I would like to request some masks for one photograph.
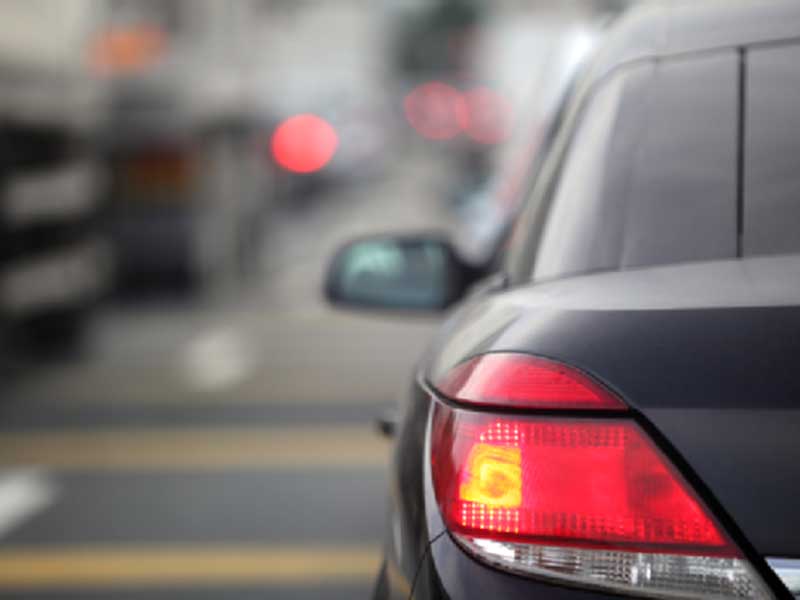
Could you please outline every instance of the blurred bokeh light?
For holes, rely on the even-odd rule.
[[[281,167],[296,173],[310,173],[322,169],[333,157],[338,145],[338,135],[332,126],[322,118],[311,114],[304,114],[288,118],[277,126],[271,138],[271,147],[275,160]]]

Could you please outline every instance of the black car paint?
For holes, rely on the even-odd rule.
[[[423,360],[399,429],[392,473],[390,523],[397,519],[400,527],[387,532],[387,563],[403,576],[387,598],[406,597],[413,586],[414,598],[471,598],[540,593],[548,597],[605,598],[605,594],[574,590],[498,572],[469,558],[446,533],[432,493],[426,447],[426,431],[432,399],[437,394],[429,385],[456,364],[479,353],[511,351],[546,356],[580,368],[608,384],[629,404],[632,414],[687,477],[766,580],[780,590],[780,585],[763,562],[762,555],[797,555],[800,548],[794,534],[800,527],[794,499],[800,496],[800,482],[791,476],[796,432],[800,430],[800,381],[796,376],[800,337],[784,335],[787,330],[800,332],[800,290],[790,284],[772,287],[772,307],[764,299],[767,281],[750,275],[765,272],[790,282],[800,271],[800,259],[780,257],[654,268],[624,273],[608,273],[480,295],[465,304],[449,318]],[[645,279],[653,295],[630,294]]]

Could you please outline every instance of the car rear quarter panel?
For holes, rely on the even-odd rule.
[[[745,551],[752,556],[800,556],[800,511],[796,511],[796,500],[800,495],[800,480],[797,476],[797,436],[800,420],[800,302],[773,294],[770,302],[764,301],[763,286],[741,283],[751,293],[749,302],[714,264],[684,268],[701,272],[660,279],[664,294],[652,289],[637,302],[630,302],[635,289],[616,291],[627,300],[617,306],[607,300],[609,278],[617,277],[613,287],[628,286],[633,279],[645,277],[647,271],[580,278],[569,291],[543,293],[538,286],[498,294],[468,305],[454,315],[428,357],[427,380],[435,381],[461,360],[482,352],[524,352],[565,362],[602,380],[627,402],[633,413],[701,493]],[[722,298],[715,302],[692,288],[691,282],[704,278],[708,280],[703,289],[718,285]],[[794,278],[797,259],[784,275]],[[582,294],[586,302],[573,302],[576,293]]]

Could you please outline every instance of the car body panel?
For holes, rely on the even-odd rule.
[[[761,556],[793,556],[799,551],[794,534],[800,526],[793,502],[800,488],[791,476],[793,449],[800,421],[798,382],[794,376],[800,341],[782,332],[800,327],[800,291],[794,283],[800,273],[800,256],[788,256],[689,264],[594,275],[476,295],[447,320],[422,361],[419,379],[414,386],[399,429],[394,461],[386,555],[392,578],[384,574],[392,598],[401,596],[413,585],[415,598],[441,597],[444,588],[452,597],[469,598],[490,590],[515,595],[543,585],[542,593],[555,594],[564,588],[501,573],[477,563],[456,546],[445,530],[431,489],[425,434],[433,390],[428,386],[451,367],[478,353],[503,351],[526,352],[561,360],[590,373],[613,387],[694,485],[763,573],[766,569]],[[681,373],[679,381],[670,381],[670,373]],[[587,598],[607,596],[581,591]]]
[[[453,316],[431,351],[426,379],[435,382],[454,365],[483,352],[523,352],[559,360],[590,373],[607,384],[662,434],[729,514],[746,539],[761,555],[791,556],[800,552],[800,518],[792,500],[800,495],[800,482],[793,478],[793,450],[800,427],[800,380],[797,376],[800,336],[787,336],[786,331],[800,331],[800,256],[788,256],[692,264],[586,276],[521,288],[471,302]]]
[[[629,313],[635,317],[655,312],[672,313],[688,313],[696,311],[772,308],[791,308],[800,305],[800,289],[796,284],[800,271],[800,262],[797,255],[776,256],[664,266],[618,272],[607,272],[518,287],[499,294],[492,294],[490,302],[483,302],[485,296],[471,299],[448,319],[432,347],[436,359],[427,372],[428,379],[435,379],[467,356],[519,343],[520,331],[525,331],[524,337],[530,337],[534,332],[529,330],[535,326],[538,333],[548,320],[564,315],[581,315]],[[511,329],[511,325],[524,317],[530,321],[530,325]],[[502,341],[496,342],[507,330],[508,334]]]

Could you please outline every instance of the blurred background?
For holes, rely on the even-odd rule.
[[[464,256],[477,264],[497,260],[510,224],[558,121],[559,106],[611,20],[626,6],[623,0],[0,0],[0,598],[368,598],[381,554],[388,442],[373,423],[400,400],[436,319],[351,315],[326,308],[321,289],[326,265],[339,243],[368,232],[440,229],[455,237]]]

